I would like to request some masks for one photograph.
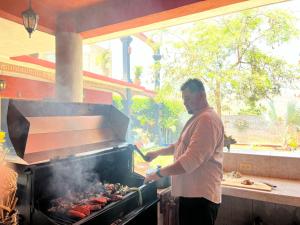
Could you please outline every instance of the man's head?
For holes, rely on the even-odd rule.
[[[182,96],[184,103],[185,106],[189,114],[194,114],[196,113],[204,107],[208,106],[207,105],[206,95],[204,86],[202,82],[198,79],[189,79],[181,86]]]

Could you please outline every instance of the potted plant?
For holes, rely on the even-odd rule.
[[[135,76],[134,81],[135,84],[140,85],[140,81],[141,83],[140,78],[141,76],[143,71],[143,67],[141,66],[135,66],[134,73]]]

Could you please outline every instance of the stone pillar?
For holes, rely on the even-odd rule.
[[[129,36],[121,38],[123,49],[122,47],[123,57],[123,80],[132,83],[131,77],[130,74],[130,43],[132,42],[132,38]],[[132,94],[130,89],[128,87],[126,90],[126,99],[124,102],[124,112],[129,118],[130,119],[128,127],[127,135],[126,140],[127,138],[127,142],[132,143],[133,139],[132,138],[131,123],[131,119],[130,110],[132,102]]]
[[[82,39],[80,34],[72,32],[57,32],[56,35],[56,91],[56,101],[73,102],[83,102],[83,85],[82,62]]]
[[[128,82],[132,83],[131,77],[130,74],[130,43],[132,42],[132,38],[129,36],[125,37],[122,37],[121,39],[123,47],[122,49],[123,61],[123,80],[127,81]]]

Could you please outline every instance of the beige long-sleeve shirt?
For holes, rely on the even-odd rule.
[[[224,128],[221,120],[214,110],[210,107],[207,107],[191,118],[186,124],[182,132],[178,141],[174,145],[175,150],[174,153],[174,157],[175,161],[179,161],[186,172],[183,174],[172,176],[172,196],[193,197],[203,197],[213,202],[217,203],[221,203],[221,183],[223,171],[223,152],[224,132]]]

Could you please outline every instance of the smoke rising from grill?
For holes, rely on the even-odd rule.
[[[64,163],[58,162],[54,162],[51,170],[52,174],[49,180],[48,190],[50,193],[54,193],[59,196],[63,195],[70,192],[80,192],[87,191],[88,188],[91,188],[96,185],[99,186],[100,176],[94,171],[96,166],[96,162],[95,160],[87,164],[77,160],[72,161],[67,159]]]

